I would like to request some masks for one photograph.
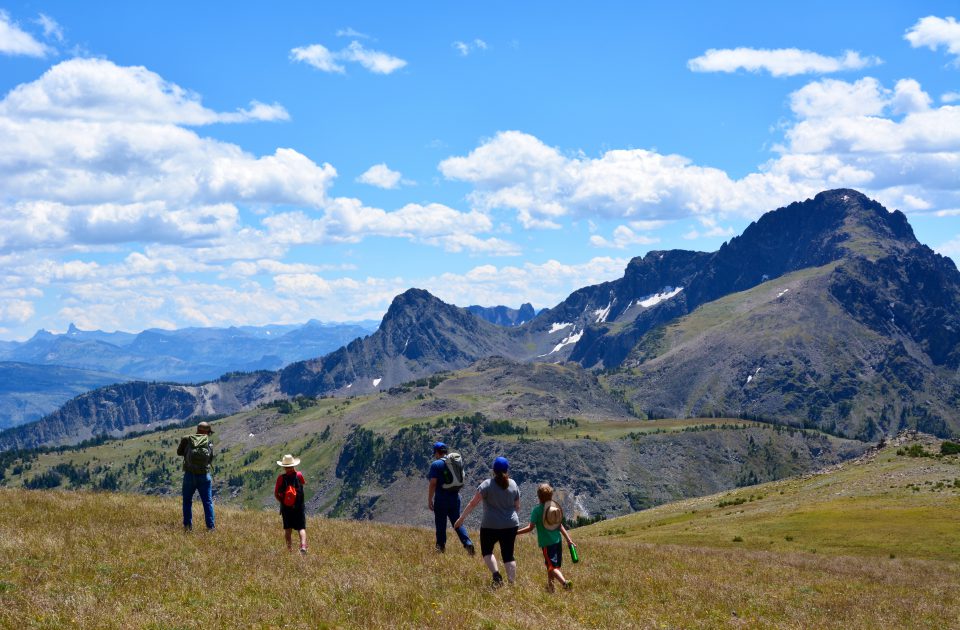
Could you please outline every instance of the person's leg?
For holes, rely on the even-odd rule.
[[[493,554],[494,545],[497,539],[497,530],[485,528],[480,528],[480,536],[481,554],[485,564],[492,574],[494,587],[499,587],[502,583],[502,578],[500,574],[497,561]]]
[[[514,559],[515,544],[518,528],[514,527],[508,529],[500,530],[500,547],[509,582],[514,584],[516,576],[516,563]]]
[[[441,552],[445,551],[447,520],[448,503],[444,492],[436,491],[434,498],[434,511],[436,535],[436,549]]]
[[[547,576],[547,585],[546,587],[548,592],[554,592],[553,577],[553,566],[551,562],[550,546],[545,547],[541,547],[542,554],[543,553]]]
[[[448,515],[451,525],[454,525],[460,516],[461,510],[461,499],[459,494],[452,494],[450,498],[450,502],[448,511]],[[469,536],[465,524],[459,527],[454,529],[461,543],[472,556],[474,552],[474,546]]]
[[[208,530],[215,529],[215,522],[214,509],[212,495],[212,480],[210,474],[195,475],[195,482],[199,491],[204,511],[205,523]]]
[[[287,549],[292,552],[293,551],[292,544],[292,528],[287,528],[283,530]]]
[[[182,490],[182,504],[183,527],[186,529],[192,529],[192,498],[195,491],[194,479],[192,474],[185,472],[183,477]]]
[[[304,552],[307,548],[307,538],[306,529],[299,529],[300,549]]]

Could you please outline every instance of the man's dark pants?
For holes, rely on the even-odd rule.
[[[434,497],[434,511],[436,531],[436,545],[441,549],[445,548],[447,536],[447,520],[452,526],[459,517],[461,512],[461,502],[459,493],[437,490]],[[464,547],[472,545],[465,526],[462,526],[455,531]]]

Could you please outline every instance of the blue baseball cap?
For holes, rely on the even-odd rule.
[[[441,442],[437,442],[433,444],[433,451],[447,451],[448,449],[447,445],[445,443]]]
[[[494,460],[493,465],[493,472],[498,473],[507,472],[509,468],[509,463],[506,457],[499,456]]]

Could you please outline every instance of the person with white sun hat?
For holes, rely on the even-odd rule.
[[[305,481],[303,475],[295,467],[302,461],[291,454],[285,454],[276,464],[285,470],[277,479],[275,486],[274,496],[280,504],[280,513],[282,518],[286,544],[289,551],[293,552],[292,539],[292,533],[295,529],[299,533],[300,553],[304,557],[307,553],[306,521],[304,495],[304,487]]]

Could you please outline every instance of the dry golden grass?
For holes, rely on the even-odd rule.
[[[813,628],[950,627],[960,616],[960,564],[940,561],[839,557],[809,554],[656,545],[601,536],[592,528],[572,532],[582,549],[583,562],[563,567],[576,586],[574,592],[545,593],[542,560],[532,535],[518,543],[519,583],[494,592],[488,587],[489,576],[479,558],[470,558],[453,543],[444,556],[432,553],[433,531],[363,522],[309,518],[310,554],[305,560],[284,551],[278,514],[219,508],[217,532],[181,532],[178,500],[115,494],[1,490],[0,501],[0,628],[365,628],[369,627],[446,628],[626,628],[751,627]]]

